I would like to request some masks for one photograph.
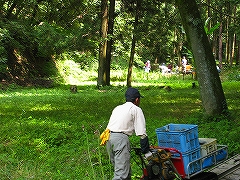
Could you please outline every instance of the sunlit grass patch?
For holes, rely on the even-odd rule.
[[[68,85],[60,85],[54,88],[45,89],[41,88],[24,88],[10,89],[3,92],[0,96],[0,103],[3,104],[0,108],[0,165],[1,167],[0,176],[6,179],[97,179],[111,179],[113,170],[108,158],[105,147],[100,146],[99,135],[106,127],[113,108],[118,105],[125,102],[124,94],[127,87],[123,85],[116,84],[108,87],[103,87],[97,90],[96,85],[78,85],[78,92],[74,94],[70,92]],[[144,98],[141,99],[141,106],[145,115],[147,126],[147,131],[151,144],[156,145],[157,141],[155,129],[170,123],[187,123],[199,125],[199,136],[217,138],[220,143],[225,144],[229,146],[229,151],[231,155],[239,151],[239,123],[238,119],[239,115],[239,102],[238,98],[239,87],[237,82],[224,82],[223,86],[228,103],[229,108],[232,113],[232,119],[221,117],[215,121],[210,121],[203,116],[200,96],[197,82],[190,79],[183,80],[179,79],[161,78],[157,79],[147,80],[143,79],[133,83],[135,87],[139,89]],[[132,161],[134,177],[138,177],[142,174],[136,163]],[[131,137],[132,146],[139,146],[139,137]],[[197,87],[192,89],[192,82],[196,82]],[[171,86],[170,92],[162,87]]]

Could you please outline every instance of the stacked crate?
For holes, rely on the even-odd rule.
[[[156,131],[158,142],[158,146],[165,148],[174,148],[180,152],[180,154],[172,154],[172,160],[175,166],[181,166],[181,163],[179,163],[179,160],[183,161],[183,166],[185,167],[177,167],[175,168],[180,169],[182,168],[185,174],[192,174],[201,170],[201,166],[200,161],[197,161],[189,165],[189,163],[194,161],[200,158],[201,156],[201,150],[198,137],[198,127],[197,125],[187,124],[169,124],[167,125],[156,129]]]
[[[207,157],[203,159],[202,167],[205,168],[206,168],[214,164],[214,155],[210,156],[208,155],[212,153],[212,152],[217,150],[217,139],[211,138],[199,138],[200,145],[201,149],[201,156],[203,157]]]
[[[206,156],[213,152],[214,151],[218,150],[217,149],[217,139],[213,138],[199,138],[199,141],[201,149],[201,156]]]
[[[227,153],[226,149],[218,150],[217,145],[217,139],[213,138],[199,138],[200,145],[201,149],[201,156],[206,158],[203,158],[202,167],[205,168],[209,167],[215,164],[215,163],[220,161],[226,158],[227,157]],[[216,152],[217,150],[217,154]]]

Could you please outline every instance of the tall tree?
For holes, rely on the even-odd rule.
[[[110,0],[109,13],[108,30],[107,34],[108,34],[107,44],[106,61],[106,85],[110,86],[110,72],[111,60],[112,54],[113,38],[114,21],[115,17],[114,19],[115,9],[115,0]]]
[[[108,0],[102,0],[101,3],[101,30],[100,35],[101,33],[101,40],[99,48],[99,61],[98,74],[98,78],[97,85],[100,86],[109,86],[110,84],[110,73],[111,57],[113,41],[113,32],[114,20],[115,4],[115,0],[110,0],[110,5],[108,8]]]
[[[108,0],[101,0],[101,28],[100,35],[101,39],[99,47],[99,61],[98,72],[98,76],[97,85],[99,86],[103,86],[107,85],[107,80],[106,60],[107,41],[107,37],[108,19]]]
[[[198,76],[198,80],[200,88],[200,92],[202,101],[206,114],[213,116],[223,114],[227,112],[227,105],[225,97],[217,70],[215,61],[209,41],[205,31],[203,23],[201,19],[199,11],[195,0],[175,0],[176,4],[179,10],[183,25],[185,30],[192,49],[195,61]]]
[[[130,87],[131,87],[132,80],[133,60],[134,62],[135,48],[137,39],[136,38],[136,32],[138,25],[140,9],[140,6],[141,0],[136,0],[135,15],[134,27],[133,31],[132,42],[130,55],[128,71],[127,80],[127,86]]]
[[[235,50],[236,38],[236,34],[234,31],[232,34],[232,41],[230,55],[229,54],[230,58],[230,66],[234,65],[233,64],[233,60],[235,56]],[[234,24],[237,22],[235,21],[236,17],[236,7],[234,4],[233,9],[233,16],[234,20],[233,18],[233,24]]]

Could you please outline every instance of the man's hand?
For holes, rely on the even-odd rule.
[[[145,153],[149,152],[149,143],[148,136],[144,135],[142,137],[141,135],[140,142],[141,149],[143,154],[147,154]]]
[[[144,156],[148,161],[152,159],[153,158],[153,154],[149,151],[148,152],[144,154]]]

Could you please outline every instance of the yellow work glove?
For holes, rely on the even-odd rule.
[[[102,146],[106,144],[106,143],[109,139],[110,134],[110,130],[108,129],[106,129],[100,136],[101,141],[100,145],[102,145]]]

